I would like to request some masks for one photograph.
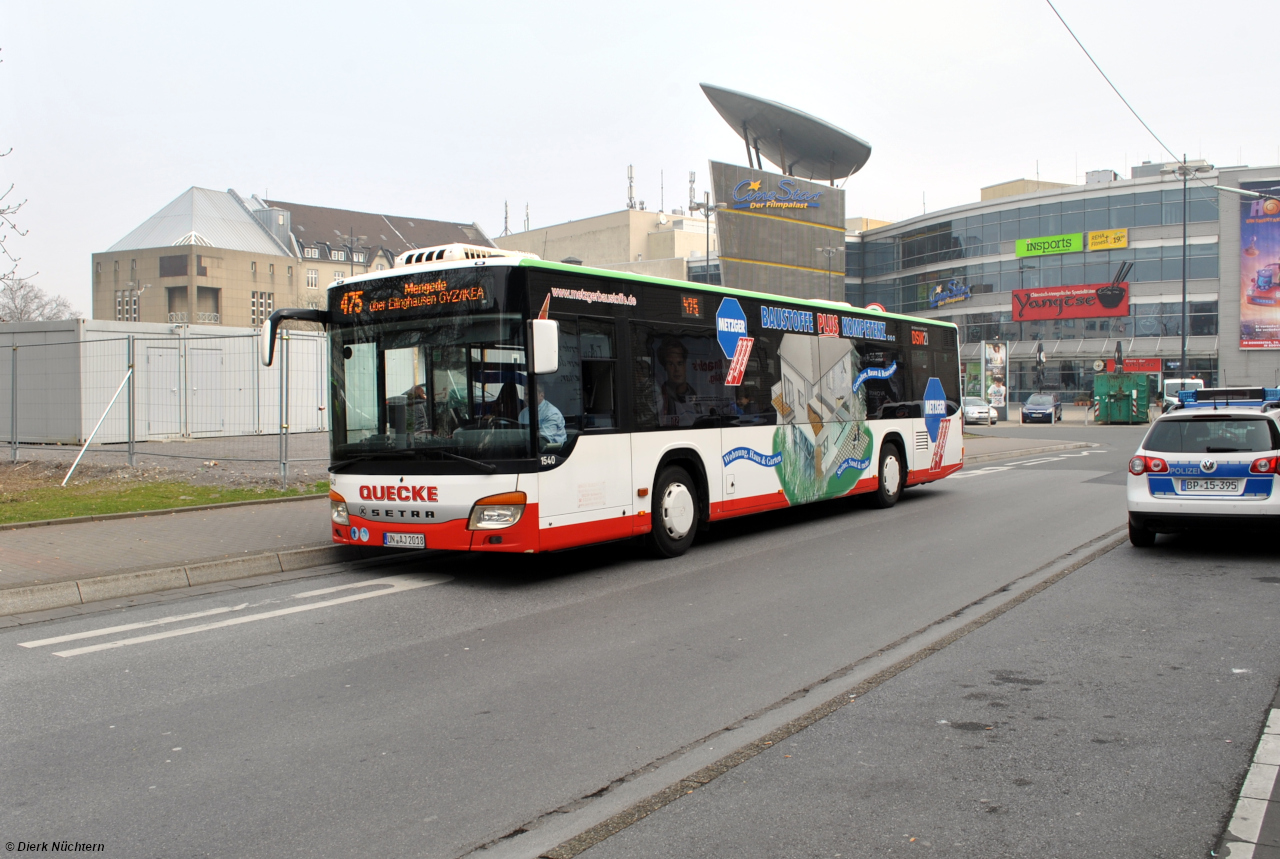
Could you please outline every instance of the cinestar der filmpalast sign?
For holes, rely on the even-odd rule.
[[[1016,256],[1020,258],[1025,257],[1080,252],[1084,250],[1083,233],[1073,233],[1060,235],[1016,240],[1015,248]]]

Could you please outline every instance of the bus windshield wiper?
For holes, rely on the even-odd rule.
[[[468,463],[478,468],[486,473],[492,474],[497,471],[496,466],[464,456],[437,449],[434,452],[450,458]]]

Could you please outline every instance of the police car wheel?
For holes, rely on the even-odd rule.
[[[883,445],[880,456],[877,488],[873,497],[875,505],[881,509],[892,507],[901,495],[905,477],[905,470],[901,450],[893,442]]]
[[[665,558],[672,558],[684,554],[691,545],[698,526],[699,510],[696,486],[685,470],[678,467],[670,467],[663,470],[654,485],[649,546],[655,556]]]
[[[1143,526],[1138,526],[1131,522],[1129,524],[1129,540],[1134,547],[1143,548],[1149,548],[1154,546],[1156,539],[1156,533]]]

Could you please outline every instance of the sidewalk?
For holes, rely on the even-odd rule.
[[[31,623],[135,603],[170,599],[234,587],[246,587],[322,573],[327,565],[368,559],[372,563],[406,551],[334,545],[329,536],[328,498],[322,497],[261,504],[239,505],[199,510],[158,512],[102,521],[74,521],[0,531],[0,626]]]

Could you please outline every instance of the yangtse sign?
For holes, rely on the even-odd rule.
[[[1094,284],[1013,290],[1012,313],[1014,322],[1124,316],[1129,315],[1129,283],[1124,282],[1117,284]]]

